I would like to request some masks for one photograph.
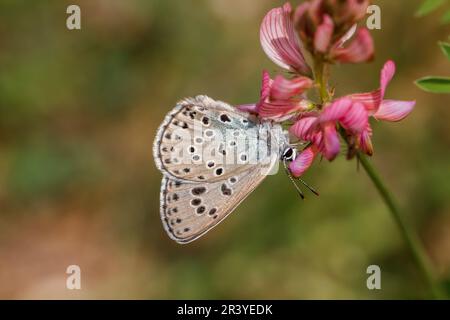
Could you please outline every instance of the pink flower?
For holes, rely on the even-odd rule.
[[[318,26],[316,33],[315,31],[314,40],[314,46],[315,50],[321,53],[325,53],[328,51],[332,38],[334,30],[334,24],[330,16],[329,15],[325,15],[324,14],[322,23]]]
[[[280,122],[295,119],[294,123],[290,128],[290,132],[301,140],[310,144],[288,167],[295,177],[301,176],[312,164],[318,153],[332,162],[340,152],[340,133],[344,134],[349,147],[349,158],[355,155],[357,150],[373,155],[372,130],[369,121],[370,117],[380,120],[401,121],[414,109],[415,101],[385,100],[386,90],[395,73],[395,64],[391,61],[386,62],[381,72],[380,81],[380,88],[372,92],[352,94],[334,100],[323,105],[315,105],[306,98],[305,92],[314,86],[311,69],[305,59],[302,50],[307,50],[313,55],[315,63],[360,63],[372,60],[374,55],[374,42],[367,28],[358,28],[357,23],[365,16],[370,0],[311,0],[298,6],[293,14],[290,3],[285,4],[281,7],[272,9],[264,18],[260,30],[260,40],[264,51],[273,62],[294,74],[294,78],[288,79],[280,75],[272,79],[266,71],[263,72],[262,87],[259,101],[254,104],[238,106],[240,110],[257,114],[261,119]]]
[[[338,61],[344,63],[360,63],[369,61],[373,59],[374,53],[374,45],[372,37],[369,32],[366,28],[361,28],[357,30],[355,37],[351,40],[347,46],[343,47],[342,45],[342,41],[338,41],[333,47],[330,51],[330,59]]]
[[[370,0],[324,0],[324,6],[329,9],[332,13],[334,18],[338,24],[343,25],[351,25],[360,20],[366,15],[367,8],[369,4]]]
[[[353,104],[352,100],[347,98],[343,98],[335,101],[331,104],[325,106],[320,114],[302,117],[291,127],[290,132],[303,141],[309,141],[315,145],[320,153],[327,159],[331,161],[335,159],[340,150],[340,142],[338,133],[336,129],[337,122],[340,122],[350,130],[357,132],[361,132],[367,120],[367,115],[364,111],[364,108],[359,104]]]
[[[386,62],[381,71],[380,78],[380,88],[372,92],[355,94],[346,96],[356,102],[362,103],[368,111],[370,115],[380,120],[395,121],[399,121],[405,118],[412,110],[415,104],[415,101],[404,101],[384,100],[386,90],[388,85],[395,75],[396,67],[393,61],[390,60]]]
[[[395,74],[395,63],[392,61],[387,61],[382,69],[380,79],[380,88],[373,92],[362,94],[351,95],[340,99],[325,108],[317,120],[319,124],[329,123],[333,121],[339,122],[349,135],[354,135],[356,146],[369,155],[373,155],[373,148],[371,140],[372,132],[368,119],[371,116],[378,120],[392,121],[395,122],[402,120],[410,114],[415,105],[415,101],[384,100],[387,87]]]
[[[369,122],[369,117],[371,116],[379,120],[394,121],[399,121],[405,118],[414,109],[415,101],[384,100],[384,98],[387,86],[392,79],[395,73],[395,65],[392,61],[388,61],[384,66],[381,72],[380,88],[374,92],[361,94],[351,95],[338,99],[324,106],[320,112],[308,113],[301,114],[295,123],[290,129],[291,133],[303,141],[309,141],[315,148],[316,153],[319,152],[327,159],[331,161],[339,154],[340,148],[339,135],[336,129],[338,124],[345,129],[347,135],[354,144],[352,147],[358,148],[366,154],[372,155],[373,151],[372,141],[371,143],[372,129]],[[295,174],[303,173],[309,162],[304,159],[292,165],[295,170]],[[304,158],[311,159],[305,155]]]
[[[263,71],[262,84],[260,99],[257,104],[244,105],[238,106],[238,110],[256,113],[262,118],[268,120],[283,121],[285,116],[288,116],[292,113],[302,111],[304,111],[310,103],[301,96],[305,91],[313,86],[313,81],[309,78],[300,76],[291,79],[287,79],[279,75],[273,80],[270,77],[267,71]]]
[[[359,1],[351,0],[344,1],[318,0],[314,0],[311,2],[306,2],[297,7],[294,17],[294,22],[304,43],[311,52],[319,53],[324,55],[330,60],[345,63],[357,63],[370,61],[374,55],[374,47],[373,40],[369,32],[366,28],[359,29],[354,36],[356,29],[356,22],[364,17],[368,4],[368,0]],[[347,41],[349,41],[348,46],[343,46]]]
[[[272,9],[264,18],[260,28],[260,39],[262,47],[266,54],[274,63],[287,70],[301,74],[310,77],[312,73],[310,68],[306,62],[301,49],[301,44],[293,25],[291,17],[292,11],[291,5],[289,3],[285,3],[282,7]]]
[[[396,67],[393,61],[389,60],[385,64],[381,71],[380,82],[380,88],[372,92],[347,96],[355,102],[361,103],[365,108],[369,116],[373,116],[375,119],[396,122],[400,121],[407,117],[412,111],[415,105],[416,101],[384,100],[387,87],[395,74]],[[368,122],[366,128],[361,133],[356,136],[356,140],[362,150],[368,155],[372,155],[373,151],[372,143],[371,142],[372,130]]]
[[[301,152],[296,158],[296,159],[289,164],[289,169],[293,176],[295,177],[299,177],[301,176],[309,169],[313,162],[317,154],[317,148],[313,145],[312,145]]]

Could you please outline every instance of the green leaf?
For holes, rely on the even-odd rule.
[[[441,21],[442,24],[449,24],[450,22],[450,10],[447,10],[449,11],[445,11],[447,12],[442,16]]]
[[[436,77],[428,76],[430,77],[425,77],[416,81],[416,85],[423,90],[428,92],[435,93],[450,93],[450,77]]]
[[[435,10],[447,1],[448,0],[425,0],[416,12],[416,16],[421,17],[426,15],[434,11]]]
[[[450,60],[450,43],[443,42],[439,42],[439,44],[441,48],[441,49],[446,57]]]

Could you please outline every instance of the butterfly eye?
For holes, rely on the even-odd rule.
[[[283,160],[290,161],[294,160],[295,156],[295,150],[292,148],[288,148],[283,152],[282,159]]]

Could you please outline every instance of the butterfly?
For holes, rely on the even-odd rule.
[[[181,100],[165,118],[158,130],[153,146],[153,154],[156,165],[163,175],[160,196],[160,216],[165,229],[170,238],[181,244],[192,242],[202,236],[221,222],[269,175],[277,172],[279,160],[282,160],[286,171],[302,197],[302,193],[287,169],[286,163],[295,159],[297,151],[289,142],[289,134],[277,123],[270,121],[262,121],[254,115],[239,110],[226,103],[214,100],[206,96],[199,96]]]

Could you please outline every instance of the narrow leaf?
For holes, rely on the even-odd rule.
[[[441,48],[441,49],[447,58],[450,60],[450,43],[443,42],[439,42],[439,44]]]
[[[448,0],[425,0],[416,12],[416,16],[421,17],[426,15],[432,12],[447,1]]]
[[[416,81],[416,85],[423,90],[428,92],[435,93],[450,93],[450,77],[426,77]]]

